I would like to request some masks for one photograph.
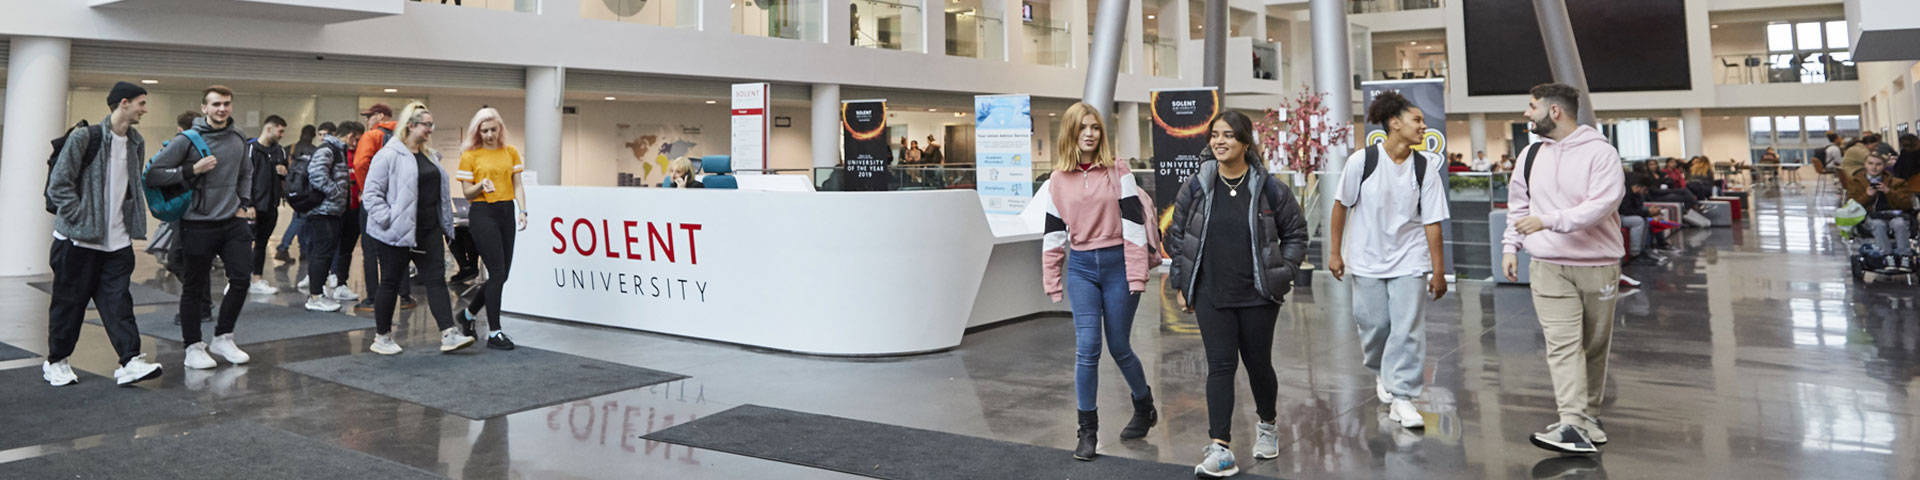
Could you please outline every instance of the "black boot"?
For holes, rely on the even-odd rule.
[[[1151,394],[1143,398],[1133,399],[1134,409],[1134,414],[1131,420],[1123,429],[1120,435],[1121,439],[1136,439],[1144,437],[1148,432],[1150,428],[1156,425],[1158,417]]]
[[[1097,411],[1078,411],[1078,419],[1079,427],[1077,431],[1078,443],[1073,455],[1076,460],[1089,461],[1094,459],[1096,455],[1098,422]]]

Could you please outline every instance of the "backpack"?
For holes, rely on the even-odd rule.
[[[1527,153],[1525,157],[1524,177],[1527,181],[1529,199],[1530,197],[1530,191],[1533,181],[1531,176],[1539,148],[1541,148],[1544,142],[1537,142],[1527,146]]]
[[[324,193],[314,188],[311,179],[308,167],[314,155],[310,155],[294,159],[294,166],[290,170],[285,180],[286,199],[288,204],[295,212],[306,213],[323,204],[326,199]],[[340,150],[323,142],[319,149],[328,151],[333,154],[331,158],[338,158],[341,154]],[[331,171],[333,165],[329,164],[327,169]]]
[[[1411,154],[1415,163],[1414,167],[1416,179],[1416,214],[1423,212],[1423,206],[1419,192],[1423,191],[1427,158],[1416,151]],[[1378,144],[1367,147],[1362,177],[1360,181],[1362,185],[1375,171],[1379,161],[1380,151],[1385,147]],[[1348,207],[1357,206],[1360,199],[1361,192],[1356,190],[1353,204]]]
[[[64,148],[68,137],[76,130],[88,129],[89,125],[87,121],[83,120],[72,127],[63,135],[51,141],[53,149],[47,162],[49,179],[48,185],[50,185],[53,168]],[[105,135],[107,124],[100,124],[99,133],[92,133],[86,137],[87,140],[84,155],[81,160],[80,171],[85,171],[95,160],[101,143],[95,140]],[[45,200],[45,205],[47,213],[57,213],[53,200],[50,196],[43,193]]]
[[[182,219],[194,203],[194,193],[191,187],[175,186],[165,187],[143,186],[144,193],[150,212],[155,218],[165,222],[175,222]],[[212,155],[204,139],[197,130],[188,129],[181,132],[181,136],[188,138],[202,158]],[[150,158],[145,170],[150,172],[154,163]],[[193,168],[188,163],[177,168]]]

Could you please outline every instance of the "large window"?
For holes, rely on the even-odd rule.
[[[1860,118],[1856,115],[1836,116],[1794,116],[1752,117],[1748,118],[1748,132],[1751,151],[1750,161],[1759,162],[1768,147],[1774,148],[1783,164],[1799,164],[1814,159],[1819,159],[1828,141],[1825,135],[1830,132],[1838,134],[1845,139],[1856,139],[1860,134]]]
[[[974,0],[951,0],[944,12],[947,39],[946,44],[946,55],[997,60],[1004,60],[1005,21],[1002,13],[1006,2]]]
[[[856,46],[916,52],[923,51],[922,3],[918,0],[851,0],[851,10],[853,29],[851,43]]]
[[[752,36],[773,37],[818,42],[823,41],[824,31],[824,3],[820,0],[732,0],[732,22],[735,33]],[[697,3],[697,0],[679,0],[691,3]]]
[[[1766,31],[1768,51],[1767,83],[1821,83],[1831,81],[1857,80],[1857,71],[1850,52],[1846,22],[1835,20],[1794,23],[1779,23],[1769,24]]]

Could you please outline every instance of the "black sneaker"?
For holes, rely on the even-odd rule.
[[[478,277],[479,273],[477,270],[469,270],[456,273],[454,276],[449,279],[449,282],[453,284],[466,284],[471,282]]]
[[[274,258],[277,262],[284,264],[293,263],[294,259],[290,255],[288,250],[278,250]]]
[[[365,311],[369,312],[377,310],[373,298],[365,298],[354,306],[355,311]]]
[[[399,298],[397,305],[397,309],[411,309],[416,307],[417,305],[416,301],[410,296],[404,296]]]
[[[1535,446],[1552,451],[1571,454],[1593,454],[1599,452],[1583,429],[1570,424],[1560,423],[1551,424],[1545,431],[1531,435],[1531,441]]]
[[[475,323],[475,319],[470,311],[461,308],[456,317],[456,321],[462,333],[467,336],[472,337],[476,337]]]
[[[503,332],[495,332],[487,339],[487,347],[491,349],[500,350],[514,350],[516,347],[515,343]]]

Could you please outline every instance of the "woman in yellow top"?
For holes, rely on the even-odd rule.
[[[455,176],[461,183],[465,197],[470,200],[469,223],[473,241],[489,278],[459,317],[463,334],[476,337],[476,313],[484,306],[492,333],[487,340],[488,348],[511,351],[516,344],[503,332],[499,317],[502,290],[508,278],[516,232],[526,228],[526,202],[521,176],[525,166],[517,149],[506,144],[506,126],[499,112],[492,108],[482,108],[474,116],[463,140],[461,160]]]

